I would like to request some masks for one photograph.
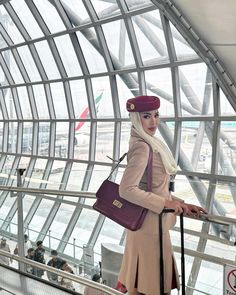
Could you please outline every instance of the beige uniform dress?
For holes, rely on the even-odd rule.
[[[129,293],[136,287],[139,292],[148,295],[160,295],[160,272],[159,225],[159,213],[163,210],[165,199],[171,199],[171,195],[169,191],[169,180],[170,176],[166,173],[159,153],[153,153],[152,192],[147,192],[147,175],[146,170],[150,149],[148,144],[146,143],[132,129],[131,134],[127,165],[120,184],[120,196],[129,201],[149,209],[143,224],[139,230],[135,231],[127,230],[125,251],[118,280],[127,287]],[[176,281],[179,289],[178,274],[174,258],[169,234],[169,230],[175,223],[176,219],[173,214],[166,214],[163,218],[163,237],[164,259],[165,294],[171,291],[172,275],[176,275]],[[173,262],[174,264],[175,274],[173,274]]]

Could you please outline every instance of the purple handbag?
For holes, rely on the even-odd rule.
[[[109,180],[109,178],[114,171],[127,154],[125,154],[119,159],[118,163],[112,171],[109,176],[102,184],[98,190],[96,194],[96,201],[93,206],[94,209],[114,221],[126,228],[133,231],[138,230],[142,225],[148,210],[140,206],[130,202],[119,196],[119,185]],[[152,191],[152,163],[153,153],[150,147],[149,157],[147,167],[148,191]]]

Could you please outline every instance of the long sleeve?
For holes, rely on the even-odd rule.
[[[142,141],[137,141],[130,149],[128,153],[128,162],[121,181],[119,191],[121,197],[131,202],[141,206],[150,210],[156,213],[160,213],[164,208],[165,200],[164,198],[158,195],[151,192],[148,192],[140,188],[139,185],[144,173],[147,166],[150,149],[146,143]]]

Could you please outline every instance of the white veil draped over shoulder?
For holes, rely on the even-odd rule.
[[[161,140],[154,136],[152,136],[146,133],[143,128],[142,125],[140,117],[140,113],[136,112],[130,112],[130,119],[132,123],[132,128],[134,128],[135,132],[151,146],[153,150],[153,152],[156,152],[160,154],[163,164],[167,173],[171,175],[176,174],[177,170],[177,165],[175,160],[171,152],[166,144]]]

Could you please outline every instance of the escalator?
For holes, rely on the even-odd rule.
[[[74,294],[78,295],[80,293],[69,290],[62,288],[64,287],[57,286],[43,280],[37,278],[37,277],[29,275],[19,271],[6,266],[0,265],[0,272],[1,273],[0,280],[0,295],[8,295],[12,294],[17,295],[63,295]]]

